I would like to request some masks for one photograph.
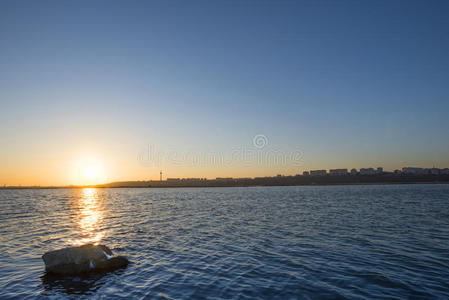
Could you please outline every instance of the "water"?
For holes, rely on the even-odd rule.
[[[0,190],[0,298],[80,297],[153,298],[208,298],[212,299],[251,298],[283,299],[294,298],[348,298],[352,299],[375,298],[449,298],[449,185],[381,185],[373,186],[277,187],[144,189],[76,189],[24,190]],[[128,256],[133,263],[126,268],[107,274],[56,280],[45,277],[41,255],[47,251],[88,242],[100,242],[108,246],[116,253]]]

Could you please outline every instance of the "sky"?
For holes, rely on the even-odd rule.
[[[392,170],[406,166],[449,168],[449,1],[6,1],[0,2],[0,185],[53,185],[86,184],[114,181],[159,179],[161,170],[164,177],[248,177],[298,174],[311,169],[381,167]]]

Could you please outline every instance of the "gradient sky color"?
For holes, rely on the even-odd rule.
[[[246,177],[296,174],[308,169],[345,167],[353,168],[382,166],[389,170],[406,166],[449,167],[449,1],[0,1],[0,185],[47,185],[86,184],[81,174],[86,165],[97,164],[102,171],[101,181],[159,179],[159,169],[168,177]],[[301,163],[232,160],[235,150],[273,151],[284,156],[296,151],[302,153]],[[148,146],[163,155],[162,162],[141,161]],[[268,145],[263,149],[254,149],[253,137],[259,134],[267,136]],[[200,159],[212,153],[217,157],[232,158],[225,165]]]

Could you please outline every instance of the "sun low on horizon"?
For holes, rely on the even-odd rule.
[[[84,171],[84,177],[89,180],[94,180],[98,178],[99,174],[99,169],[97,165],[88,165]]]
[[[100,159],[96,158],[89,157],[87,158],[82,158],[77,161],[73,166],[72,171],[72,185],[93,185],[100,184],[105,182],[107,178],[107,173],[103,163]]]

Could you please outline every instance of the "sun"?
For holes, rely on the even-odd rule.
[[[90,165],[86,167],[84,171],[84,177],[89,180],[94,180],[98,179],[99,175],[99,167],[96,165]]]
[[[75,160],[72,166],[72,184],[78,186],[86,186],[95,185],[103,183],[107,180],[107,170],[105,167],[106,165],[102,159],[98,157],[90,155],[84,155]]]

